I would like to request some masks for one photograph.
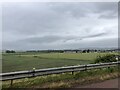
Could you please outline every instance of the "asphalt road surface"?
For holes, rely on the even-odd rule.
[[[118,83],[120,85],[118,82],[120,79],[119,77],[119,79],[117,78],[118,79],[107,80],[102,82],[90,84],[89,85],[85,85],[81,86],[82,85],[75,87],[78,88],[118,88]],[[120,87],[120,86],[119,85],[119,87]]]

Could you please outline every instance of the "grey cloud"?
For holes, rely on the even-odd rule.
[[[41,49],[71,49],[86,48],[111,48],[118,47],[118,39],[116,38],[112,38],[110,39],[99,40],[93,41],[89,41],[85,42],[87,41],[78,42],[70,43],[58,44],[58,43],[54,45],[49,44],[51,43],[47,44],[38,44],[40,45],[32,44],[24,43],[24,44],[23,46],[21,42],[13,43],[11,43],[7,44],[7,43],[3,46],[7,47],[8,47],[8,49],[24,50]],[[4,47],[2,48],[6,49]],[[16,47],[18,48],[13,48]]]
[[[2,18],[3,18],[2,24],[4,36],[5,38],[3,42],[3,47],[6,48],[13,48],[17,49],[18,47],[22,49],[22,47],[27,49],[34,48],[50,48],[54,47],[59,48],[65,48],[69,43],[68,48],[72,47],[72,43],[76,42],[80,42],[81,43],[74,45],[77,47],[82,47],[78,44],[85,44],[84,39],[94,38],[98,37],[107,36],[109,32],[104,29],[100,30],[102,31],[98,31],[96,30],[102,27],[103,28],[109,24],[108,28],[110,30],[114,30],[109,27],[109,26],[115,24],[114,22],[116,20],[117,14],[117,3],[104,3],[106,2],[100,3],[72,3],[69,2],[65,3],[23,3],[17,4],[19,3],[7,5],[3,5],[3,14]],[[63,43],[57,47],[57,43]],[[96,32],[93,32],[95,28]],[[113,21],[108,21],[108,19]]]
[[[96,7],[94,11],[97,13],[108,12],[117,13],[118,11],[118,3],[116,2],[101,2],[97,4],[95,2],[96,6]]]
[[[110,39],[104,39],[103,41],[103,39],[92,41],[86,41],[88,42],[84,41],[78,42],[69,44],[69,43],[64,44],[66,45],[62,45],[60,46],[66,48],[70,49],[69,48],[74,49],[78,48],[76,49],[81,48],[117,48],[118,46],[118,39],[116,38],[112,38]]]
[[[41,33],[50,32],[62,31],[66,29],[67,29],[67,27],[71,25],[69,21],[73,18],[73,19],[79,17],[80,18],[87,16],[85,15],[89,16],[88,12],[89,13],[95,13],[92,11],[101,12],[105,12],[109,11],[113,12],[117,10],[116,7],[118,6],[114,6],[117,4],[111,3],[46,3],[48,4],[41,3],[36,5],[35,3],[32,5],[26,5],[27,8],[23,8],[22,5],[23,4],[16,6],[18,5],[14,5],[10,7],[4,6],[3,9],[3,30],[8,30],[13,32],[14,33],[31,34],[36,34],[40,31]],[[101,17],[107,18],[111,16],[112,18],[111,14],[103,15],[100,14],[100,18]],[[28,8],[29,6],[31,8],[30,9]],[[32,10],[31,7],[32,7],[33,7]],[[41,9],[42,7],[44,9]],[[73,23],[75,23],[74,20]],[[39,7],[40,9],[38,9]],[[17,26],[16,24],[17,22]],[[50,5],[52,6],[49,6]]]
[[[76,40],[74,41],[81,40],[82,40],[90,38],[94,38],[104,36],[108,34],[106,33],[97,33],[99,34],[87,35],[89,36],[78,37],[74,37],[64,40],[66,42],[70,40]]]
[[[17,42],[25,43],[32,44],[48,44],[58,42],[67,42],[73,40],[71,41],[82,40],[88,38],[93,38],[103,36],[107,34],[105,33],[97,33],[99,34],[90,35],[82,37],[78,36],[61,36],[53,35],[49,35],[41,37],[32,37],[20,40],[14,41]]]
[[[31,44],[47,44],[59,42],[63,42],[71,40],[75,40],[74,39],[79,37],[74,36],[65,36],[67,37],[63,36],[51,35],[46,35],[48,36],[38,37],[32,37],[21,40],[18,41],[23,42],[25,42]]]
[[[85,4],[87,6],[87,3],[81,3],[77,2],[79,3],[72,2],[74,3],[68,2],[70,3],[50,3],[51,5],[51,7],[53,10],[61,15],[62,14],[67,16],[68,15],[74,18],[81,18],[86,16],[86,14],[88,11],[87,7],[85,7]]]
[[[62,38],[58,36],[54,36],[48,35],[50,36],[37,37],[33,37],[22,40],[19,40],[23,42],[34,43],[42,43],[40,44],[45,43],[50,43],[55,42],[61,39]]]
[[[113,19],[118,17],[118,15],[112,15],[108,14],[110,15],[103,15],[99,16],[100,20],[101,18],[104,19]]]
[[[3,6],[3,30],[9,30],[16,33],[29,34],[35,34],[39,32],[40,31],[41,33],[46,32],[55,31],[56,29],[61,27],[64,26],[65,22],[64,24],[56,24],[56,22],[62,23],[64,22],[63,19],[64,17],[61,16],[55,12],[54,12],[50,9],[49,8],[46,10],[47,9],[43,10],[38,10],[40,9],[36,10],[30,11],[26,9],[24,10],[23,11],[24,7],[21,11],[21,8],[13,9],[16,7],[12,7],[8,8],[6,7],[4,8]],[[14,25],[17,23],[18,23],[18,25]],[[33,6],[35,6],[34,4]],[[11,11],[13,12],[10,12]]]
[[[96,10],[95,8],[94,12],[99,13],[100,13],[100,14],[99,18],[108,19],[113,19],[118,17],[118,3],[113,2],[115,3],[111,2],[108,2],[110,3],[100,3],[97,5],[96,6]]]
[[[96,34],[83,37],[84,38],[93,38],[103,36],[107,35],[107,33],[100,33]]]

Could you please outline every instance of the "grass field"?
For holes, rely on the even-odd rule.
[[[14,71],[27,70],[32,70],[34,68],[38,69],[47,68],[56,67],[67,66],[72,65],[85,64],[92,63],[98,55],[102,55],[102,56],[107,54],[109,53],[17,53],[13,54],[2,54],[2,68],[3,66],[2,70],[4,70],[1,72],[10,72]],[[112,52],[111,54],[113,54]]]

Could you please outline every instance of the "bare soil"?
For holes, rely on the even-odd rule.
[[[120,78],[116,78],[116,79],[107,80],[102,82],[90,84],[88,85],[82,85],[75,87],[78,88],[118,88],[119,84],[119,82]]]

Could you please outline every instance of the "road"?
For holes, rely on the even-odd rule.
[[[118,82],[120,79],[119,77],[119,79],[117,78],[118,79],[107,80],[102,82],[90,84],[88,85],[83,85],[85,86],[81,85],[76,87],[77,88],[118,88]]]

